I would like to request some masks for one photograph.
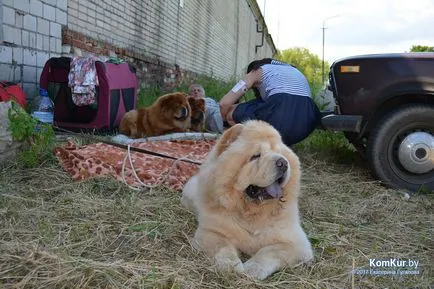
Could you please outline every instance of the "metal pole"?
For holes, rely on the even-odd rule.
[[[325,22],[330,19],[340,16],[341,15],[336,15],[329,17],[323,20],[322,33],[322,85],[324,85],[325,79],[325,69],[324,65],[325,59],[324,55],[325,45]]]
[[[324,28],[325,21],[323,22],[322,33],[322,86],[324,83],[325,77],[324,73],[325,75],[324,64],[324,55],[325,39],[325,26]]]
[[[266,5],[266,0],[264,0],[263,11],[263,15],[265,21],[265,17]]]

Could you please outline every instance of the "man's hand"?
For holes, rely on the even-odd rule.
[[[220,101],[219,104],[220,110],[223,120],[226,120],[227,122],[227,115],[231,107],[231,103],[223,101]]]
[[[259,68],[258,70],[252,71],[245,76],[240,82],[235,85],[233,89],[230,90],[227,94],[223,96],[219,103],[221,112],[223,119],[230,123],[228,117],[228,113],[234,109],[234,104],[236,104],[243,95],[254,85],[259,82],[262,74],[262,69]],[[232,117],[231,119],[232,123],[233,123]]]

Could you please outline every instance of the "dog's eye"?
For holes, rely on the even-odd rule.
[[[256,159],[260,158],[261,154],[259,153],[254,155],[250,158],[250,161],[256,160]]]

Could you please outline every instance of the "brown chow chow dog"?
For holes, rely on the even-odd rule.
[[[190,96],[188,99],[191,109],[191,122],[190,131],[195,132],[203,132],[205,129],[205,100],[201,98],[195,98]]]
[[[155,136],[177,132],[184,132],[188,130],[190,126],[191,112],[191,108],[188,101],[188,95],[184,93],[171,93],[158,97],[151,106],[130,111],[125,114],[122,119],[119,126],[119,131],[124,134],[133,138],[137,138]]]
[[[310,243],[300,224],[298,204],[301,171],[298,157],[286,146],[282,143],[279,133],[270,125],[261,121],[249,121],[233,126],[224,133],[199,169],[199,172],[188,181],[184,188],[181,203],[196,214],[198,224],[193,243],[213,258],[219,270],[231,270],[261,280],[286,266],[292,267],[312,259],[313,255]],[[240,252],[249,255],[250,259],[243,263],[239,256]]]

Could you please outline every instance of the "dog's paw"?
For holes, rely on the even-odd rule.
[[[220,259],[216,261],[216,266],[218,271],[227,272],[233,272],[240,273],[244,273],[244,266],[241,260],[232,260],[228,258],[224,259]]]
[[[255,261],[250,260],[244,263],[244,274],[251,278],[259,280],[263,280],[265,279],[273,273],[273,269],[272,271],[271,268],[267,268],[267,267]]]

